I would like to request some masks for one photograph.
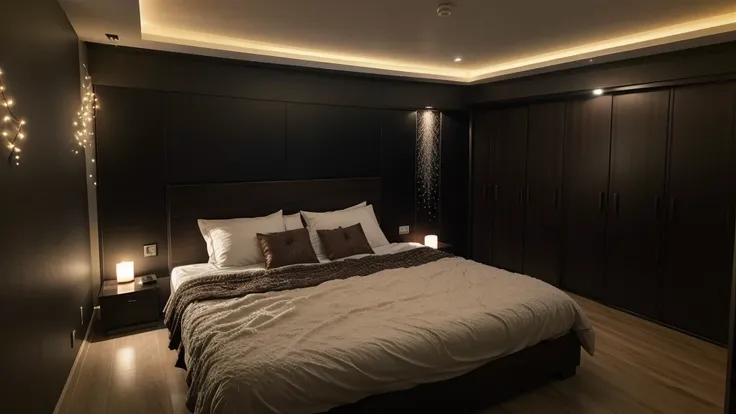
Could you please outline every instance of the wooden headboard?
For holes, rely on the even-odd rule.
[[[295,213],[301,210],[314,211],[327,211],[341,209],[365,201],[374,205],[374,210],[378,219],[381,209],[381,177],[320,180],[257,182],[217,184],[177,185],[167,187],[167,204],[169,251],[169,271],[177,266],[196,263],[206,263],[208,259],[205,243],[198,228],[197,219],[221,219],[243,217],[257,217],[270,214],[281,209],[287,214]]]

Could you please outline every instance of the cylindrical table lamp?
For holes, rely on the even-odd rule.
[[[134,273],[134,262],[130,261],[126,262],[117,263],[116,267],[117,283],[126,283],[134,281],[135,278]]]

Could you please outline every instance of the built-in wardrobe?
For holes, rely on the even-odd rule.
[[[533,276],[563,289],[632,312],[724,345],[727,341],[734,223],[736,112],[736,82],[691,85],[498,106],[473,110],[472,223],[472,256],[476,260],[508,270]]]

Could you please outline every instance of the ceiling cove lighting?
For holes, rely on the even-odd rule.
[[[557,64],[567,63],[583,59],[590,59],[592,55],[597,56],[622,52],[710,35],[718,34],[736,30],[736,13],[730,13],[659,28],[566,49],[555,51],[517,60],[484,67],[472,71],[469,81],[475,81],[505,74],[534,69]]]
[[[592,91],[592,93],[593,95],[598,96],[603,95],[604,91],[604,90],[600,88],[597,88]]]
[[[462,82],[468,75],[470,71],[457,69],[449,70],[445,67],[419,64],[403,61],[362,56],[294,47],[253,41],[180,29],[156,26],[141,19],[141,36],[143,40],[195,47],[235,52],[276,58],[289,59],[317,62],[341,66],[346,66],[375,69],[377,73],[392,74],[420,74],[427,78],[457,81]],[[273,60],[266,59],[262,61],[268,62]]]
[[[143,40],[160,42],[178,45],[258,55],[266,62],[302,64],[306,61],[322,63],[337,69],[342,66],[370,69],[375,73],[406,75],[468,83],[519,72],[578,61],[588,62],[591,58],[727,32],[736,30],[736,12],[689,21],[592,43],[583,44],[575,47],[479,66],[473,69],[463,70],[450,66],[428,65],[407,61],[357,55],[322,50],[306,49],[285,45],[265,43],[246,39],[215,35],[173,27],[158,25],[157,15],[146,6],[147,1],[140,1],[141,36]],[[294,60],[302,62],[284,62],[284,60]]]

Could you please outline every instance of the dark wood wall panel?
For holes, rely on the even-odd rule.
[[[523,270],[525,274],[541,279],[555,286],[559,285],[560,256],[561,252],[560,245],[562,226],[562,215],[561,202],[563,178],[563,146],[565,130],[565,112],[566,106],[564,102],[547,103],[530,105],[526,163],[527,169],[527,190],[529,195],[526,207],[524,234],[524,263]]]
[[[473,221],[471,225],[474,259],[489,262],[494,266],[508,268],[515,263],[518,249],[509,249],[511,236],[520,238],[525,261],[523,272],[580,294],[722,344],[726,344],[733,257],[736,191],[736,81],[723,81],[666,88],[656,87],[595,97],[516,103],[474,111]],[[526,172],[526,196],[517,191],[516,203],[503,187],[518,182]],[[514,220],[514,214],[526,213],[522,232]],[[554,188],[562,186],[562,203],[556,208]],[[525,108],[529,111],[526,125],[522,121]]]
[[[379,110],[362,108],[299,104],[288,104],[286,112],[286,131],[288,138],[286,153],[288,169],[288,177],[292,179],[305,178],[371,177],[380,175],[381,159],[381,119]]]
[[[608,303],[654,318],[658,317],[657,310],[660,274],[659,263],[661,255],[660,246],[662,227],[662,203],[664,199],[670,90],[657,91],[619,95],[613,97],[613,109],[609,198],[605,290],[605,298]]]
[[[386,110],[381,112],[381,124],[382,130],[381,139],[381,156],[382,198],[386,210],[391,210],[390,214],[383,214],[382,225],[386,231],[387,238],[391,241],[416,241],[419,236],[398,234],[398,227],[402,225],[413,225],[415,221],[415,182],[414,178],[415,164],[416,121],[417,111]]]
[[[492,215],[491,226],[490,261],[494,266],[516,272],[523,272],[523,237],[526,170],[526,156],[528,113],[528,107],[524,106],[493,111],[490,135],[491,145],[491,181]]]
[[[670,153],[668,199],[667,258],[663,280],[661,303],[664,321],[725,344],[727,337],[728,309],[733,246],[733,185],[731,168],[734,134],[734,113],[736,106],[736,83],[676,88],[674,92],[673,131]]]
[[[564,178],[563,190],[564,226],[563,246],[564,256],[561,277],[561,287],[589,297],[600,298],[603,292],[603,280],[605,265],[606,206],[609,168],[612,96],[603,96],[592,99],[572,101],[567,103]]]
[[[136,274],[158,273],[167,267],[167,244],[166,213],[166,187],[167,183],[166,142],[167,117],[160,114],[167,101],[167,95],[159,92],[120,88],[96,87],[98,98],[105,103],[105,110],[98,113],[96,124],[98,162],[98,205],[103,256],[102,265],[103,277],[114,279],[116,263],[123,261],[134,261]],[[160,254],[156,257],[143,258],[142,245],[157,242]],[[199,163],[209,165],[208,158],[200,157]]]
[[[286,154],[285,103],[177,93],[166,94],[164,107],[166,112],[166,163],[170,183],[196,183],[285,179],[287,175]]]
[[[440,199],[440,239],[453,245],[458,253],[463,253],[467,251],[468,206],[469,142],[469,118],[466,111],[447,111],[442,113]]]
[[[473,259],[482,263],[489,264],[490,260],[491,225],[490,202],[492,197],[491,166],[490,158],[491,154],[491,135],[493,118],[490,111],[478,111],[473,113],[472,140],[472,206],[470,230],[471,234],[471,255]]]

